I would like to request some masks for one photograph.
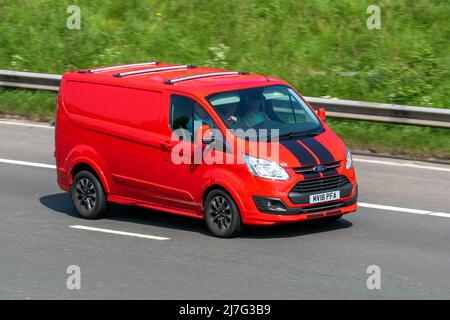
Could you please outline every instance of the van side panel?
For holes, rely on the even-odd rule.
[[[67,111],[71,114],[83,116],[113,124],[117,124],[150,132],[154,132],[158,129],[160,116],[159,111],[162,96],[161,92],[136,89],[132,88],[90,83],[74,81],[69,81],[66,90],[65,100]]]
[[[158,197],[158,190],[153,190],[138,188],[135,183],[136,179],[150,182],[158,166],[161,136],[158,132],[161,124],[160,119],[161,104],[163,100],[162,92],[76,81],[66,81],[63,95],[58,112],[57,131],[58,166],[67,176],[65,180],[70,183],[70,176],[72,168],[84,158],[86,162],[90,161],[95,163],[104,176],[110,194],[123,196],[143,201],[155,201]]]

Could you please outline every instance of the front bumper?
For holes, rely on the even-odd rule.
[[[346,214],[357,211],[358,188],[357,184],[349,196],[334,201],[321,203],[314,205],[288,206],[283,200],[277,198],[254,196],[252,197],[257,209],[256,211],[248,212],[247,211],[245,224],[263,225],[269,225],[273,224],[295,222],[321,218],[330,216]],[[271,202],[273,209],[271,209],[266,203]],[[285,210],[281,212],[280,207]]]

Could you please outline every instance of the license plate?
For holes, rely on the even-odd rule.
[[[321,193],[318,194],[310,195],[310,204],[317,203],[330,201],[337,200],[340,198],[340,191],[333,191],[329,192]]]

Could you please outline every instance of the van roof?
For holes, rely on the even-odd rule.
[[[267,85],[282,84],[287,84],[276,78],[245,72],[239,72],[228,70],[188,65],[183,65],[155,62],[142,63],[112,66],[81,70],[68,73],[64,77],[76,80],[112,84],[126,86],[137,86],[143,88],[156,89],[160,90],[163,88],[170,90],[181,91],[203,96],[207,96],[213,93]]]

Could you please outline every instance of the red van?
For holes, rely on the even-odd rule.
[[[201,67],[154,62],[149,62],[69,72],[63,75],[59,92],[56,128],[56,147],[57,181],[62,190],[69,191],[75,208],[82,218],[95,219],[104,216],[110,203],[140,206],[172,213],[204,219],[213,236],[230,237],[237,235],[243,225],[268,225],[314,219],[336,219],[357,209],[358,188],[350,151],[341,140],[325,123],[325,111],[320,108],[317,114],[294,88],[282,80],[261,75]]]

